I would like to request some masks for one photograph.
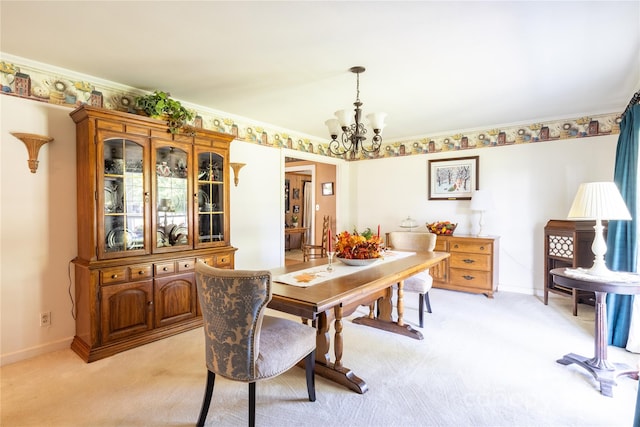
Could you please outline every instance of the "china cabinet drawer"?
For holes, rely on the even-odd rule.
[[[137,280],[149,278],[153,277],[153,268],[152,264],[141,264],[137,265],[133,265],[128,267],[128,271],[130,280]]]
[[[175,264],[174,260],[169,262],[155,264],[155,275],[157,276],[170,274],[174,274],[176,270]]]
[[[470,253],[461,253],[451,252],[451,255],[449,259],[449,263],[451,268],[463,268],[468,269],[489,271],[491,268],[491,259],[490,255],[485,255]]]
[[[227,254],[223,255],[219,255],[215,257],[215,266],[219,268],[223,268],[228,267],[231,265],[231,256]]]
[[[177,268],[178,272],[184,272],[193,271],[195,267],[195,258],[191,258],[187,259],[183,259],[176,261],[177,265]]]
[[[450,283],[456,285],[481,289],[486,289],[489,278],[489,272],[454,268],[450,268]]]
[[[106,285],[124,282],[128,280],[128,273],[129,269],[126,267],[114,267],[116,268],[104,269],[100,271],[101,280],[101,284]]]
[[[201,261],[205,264],[209,266],[215,266],[215,256],[208,256],[206,257],[201,257],[197,258],[197,261]]]

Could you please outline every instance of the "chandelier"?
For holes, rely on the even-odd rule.
[[[337,156],[342,156],[350,152],[353,157],[357,157],[360,148],[363,152],[374,153],[378,153],[382,140],[381,133],[385,125],[384,121],[387,113],[372,113],[366,116],[372,129],[374,134],[369,144],[366,137],[367,130],[362,122],[362,111],[361,109],[362,103],[359,98],[360,91],[359,86],[359,75],[365,71],[365,68],[361,66],[354,66],[348,70],[356,75],[356,100],[353,104],[355,107],[355,115],[351,114],[349,110],[341,110],[334,113],[336,117],[328,120],[324,123],[328,128],[332,139],[329,145],[330,152]],[[340,133],[340,140],[337,139]]]

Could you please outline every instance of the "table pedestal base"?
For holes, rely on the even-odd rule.
[[[600,392],[605,396],[612,397],[612,387],[617,385],[615,378],[622,376],[628,376],[637,380],[639,371],[626,364],[620,363],[613,363],[597,358],[590,358],[571,353],[565,355],[556,362],[564,365],[568,365],[574,363],[589,371],[600,384]]]
[[[376,318],[372,318],[365,316],[353,319],[351,323],[359,324],[383,330],[416,339],[421,340],[424,338],[421,332],[414,329],[409,325],[406,324],[401,326],[395,322],[387,321]]]

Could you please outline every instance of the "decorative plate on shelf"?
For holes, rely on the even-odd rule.
[[[343,263],[350,266],[366,266],[371,264],[379,260],[380,258],[358,259],[349,259],[337,257],[337,259],[341,261]]]
[[[124,249],[126,244],[126,249],[131,249],[136,245],[135,239],[135,235],[130,230],[119,227],[111,230],[108,234],[106,239],[107,241],[107,247],[111,249],[115,248],[119,248]]]

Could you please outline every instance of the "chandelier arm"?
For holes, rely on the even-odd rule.
[[[352,146],[352,142],[350,138],[343,132],[340,138],[340,142],[336,139],[332,139],[329,144],[329,149],[331,153],[337,156],[343,156],[351,150]]]

